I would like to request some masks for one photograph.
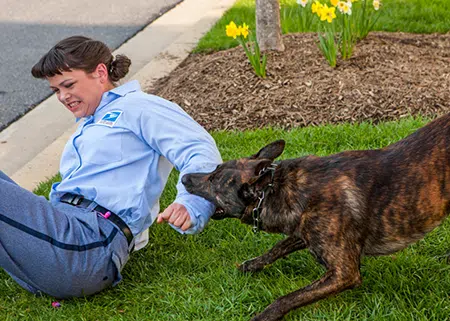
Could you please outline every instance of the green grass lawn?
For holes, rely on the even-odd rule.
[[[283,236],[263,233],[253,234],[249,226],[245,226],[234,220],[211,221],[202,234],[191,236],[180,235],[166,225],[153,225],[150,230],[150,245],[133,255],[123,271],[124,281],[116,287],[91,297],[63,301],[60,309],[51,308],[52,297],[36,297],[24,291],[9,278],[5,272],[0,271],[0,320],[129,320],[178,321],[195,320],[228,321],[247,320],[277,298],[306,285],[319,278],[324,271],[307,251],[297,252],[256,274],[242,274],[236,268],[235,264],[263,253]],[[367,257],[362,260],[363,285],[358,288],[318,302],[290,313],[284,320],[448,320],[450,315],[450,267],[442,256],[450,250],[450,221],[432,232],[423,240],[392,256],[382,257]],[[375,125],[367,124],[312,127],[285,131],[269,128],[261,130],[241,132],[216,132],[212,133],[225,160],[251,155],[268,142],[282,138],[288,143],[281,158],[291,158],[309,154],[326,155],[349,149],[379,148],[399,140],[425,124],[429,120],[418,118],[408,118],[401,121]],[[450,1],[398,0],[383,0],[384,13],[375,27],[376,30],[415,32],[449,32]],[[198,50],[217,50],[235,45],[224,33],[225,25],[231,20],[254,25],[254,0],[239,0],[236,4],[200,42]],[[165,208],[175,197],[176,173],[172,173],[160,204]],[[45,182],[35,192],[41,195],[48,195],[51,182]],[[293,1],[281,1],[283,8],[295,5]],[[289,30],[289,20],[282,23]]]
[[[179,321],[194,320],[229,321],[246,320],[278,297],[306,285],[320,277],[324,270],[307,251],[297,252],[258,273],[252,274],[242,274],[236,268],[236,264],[265,252],[283,236],[263,233],[253,234],[250,227],[241,224],[235,220],[211,221],[202,234],[191,236],[180,235],[166,225],[153,225],[150,230],[150,243],[145,249],[133,254],[123,271],[124,280],[116,287],[92,297],[62,301],[62,309],[51,308],[51,297],[37,298],[21,289],[4,272],[0,272],[0,320],[156,320]],[[450,248],[450,225],[448,221],[424,239],[393,256],[381,257],[365,257],[362,262],[363,283],[361,287],[297,310],[289,314],[285,320],[446,320],[450,314],[450,266],[445,263],[444,255]],[[215,132],[213,135],[225,160],[249,155],[258,151],[261,146],[282,137],[287,143],[282,159],[310,154],[325,155],[349,149],[379,148],[401,139],[426,123],[426,119],[410,118],[401,121],[375,125],[370,124],[329,126],[306,128],[285,131],[269,128],[262,130],[242,132]],[[162,199],[162,207],[167,206],[175,197],[176,172],[172,174]],[[50,186],[48,182],[41,187],[37,193],[47,195]]]
[[[379,19],[375,25],[373,30],[380,31],[394,32],[398,31],[413,33],[446,33],[450,31],[450,1],[446,0],[382,0],[382,5]],[[231,48],[238,45],[237,41],[226,36],[225,31],[225,26],[232,20],[239,24],[245,22],[249,25],[251,30],[255,28],[255,0],[237,0],[235,4],[200,41],[194,52],[206,52]],[[299,8],[295,0],[280,0],[280,12],[282,27],[284,33],[299,32],[295,16],[291,13]],[[317,31],[318,27],[317,23],[313,23],[308,31]],[[325,4],[324,0],[319,1]]]

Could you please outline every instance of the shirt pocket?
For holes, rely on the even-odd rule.
[[[82,135],[77,138],[77,143],[81,160],[85,163],[98,165],[109,164],[121,161],[123,157],[122,144],[122,140],[125,129],[110,127],[107,126],[94,124],[85,128],[84,129]]]

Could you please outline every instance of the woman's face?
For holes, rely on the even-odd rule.
[[[94,72],[90,73],[86,73],[84,70],[76,69],[69,71],[62,72],[62,74],[47,78],[51,89],[55,92],[59,101],[64,104],[65,107],[73,113],[75,117],[80,118],[93,115],[101,100],[103,93],[115,87],[108,81],[108,75],[106,67],[104,64],[99,64]]]

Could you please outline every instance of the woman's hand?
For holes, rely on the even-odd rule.
[[[191,221],[190,216],[185,206],[177,203],[173,203],[166,208],[163,212],[158,215],[157,219],[157,223],[168,222],[184,231],[190,228],[192,224]]]

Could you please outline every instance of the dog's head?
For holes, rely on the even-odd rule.
[[[188,192],[203,197],[216,205],[216,210],[212,217],[214,219],[221,219],[229,217],[241,219],[244,211],[247,206],[252,204],[257,200],[260,187],[267,183],[271,179],[271,175],[261,174],[261,171],[269,166],[283,152],[285,144],[284,140],[278,140],[264,147],[257,153],[249,157],[225,162],[220,165],[212,173],[203,173],[187,174],[182,177],[182,182]]]

